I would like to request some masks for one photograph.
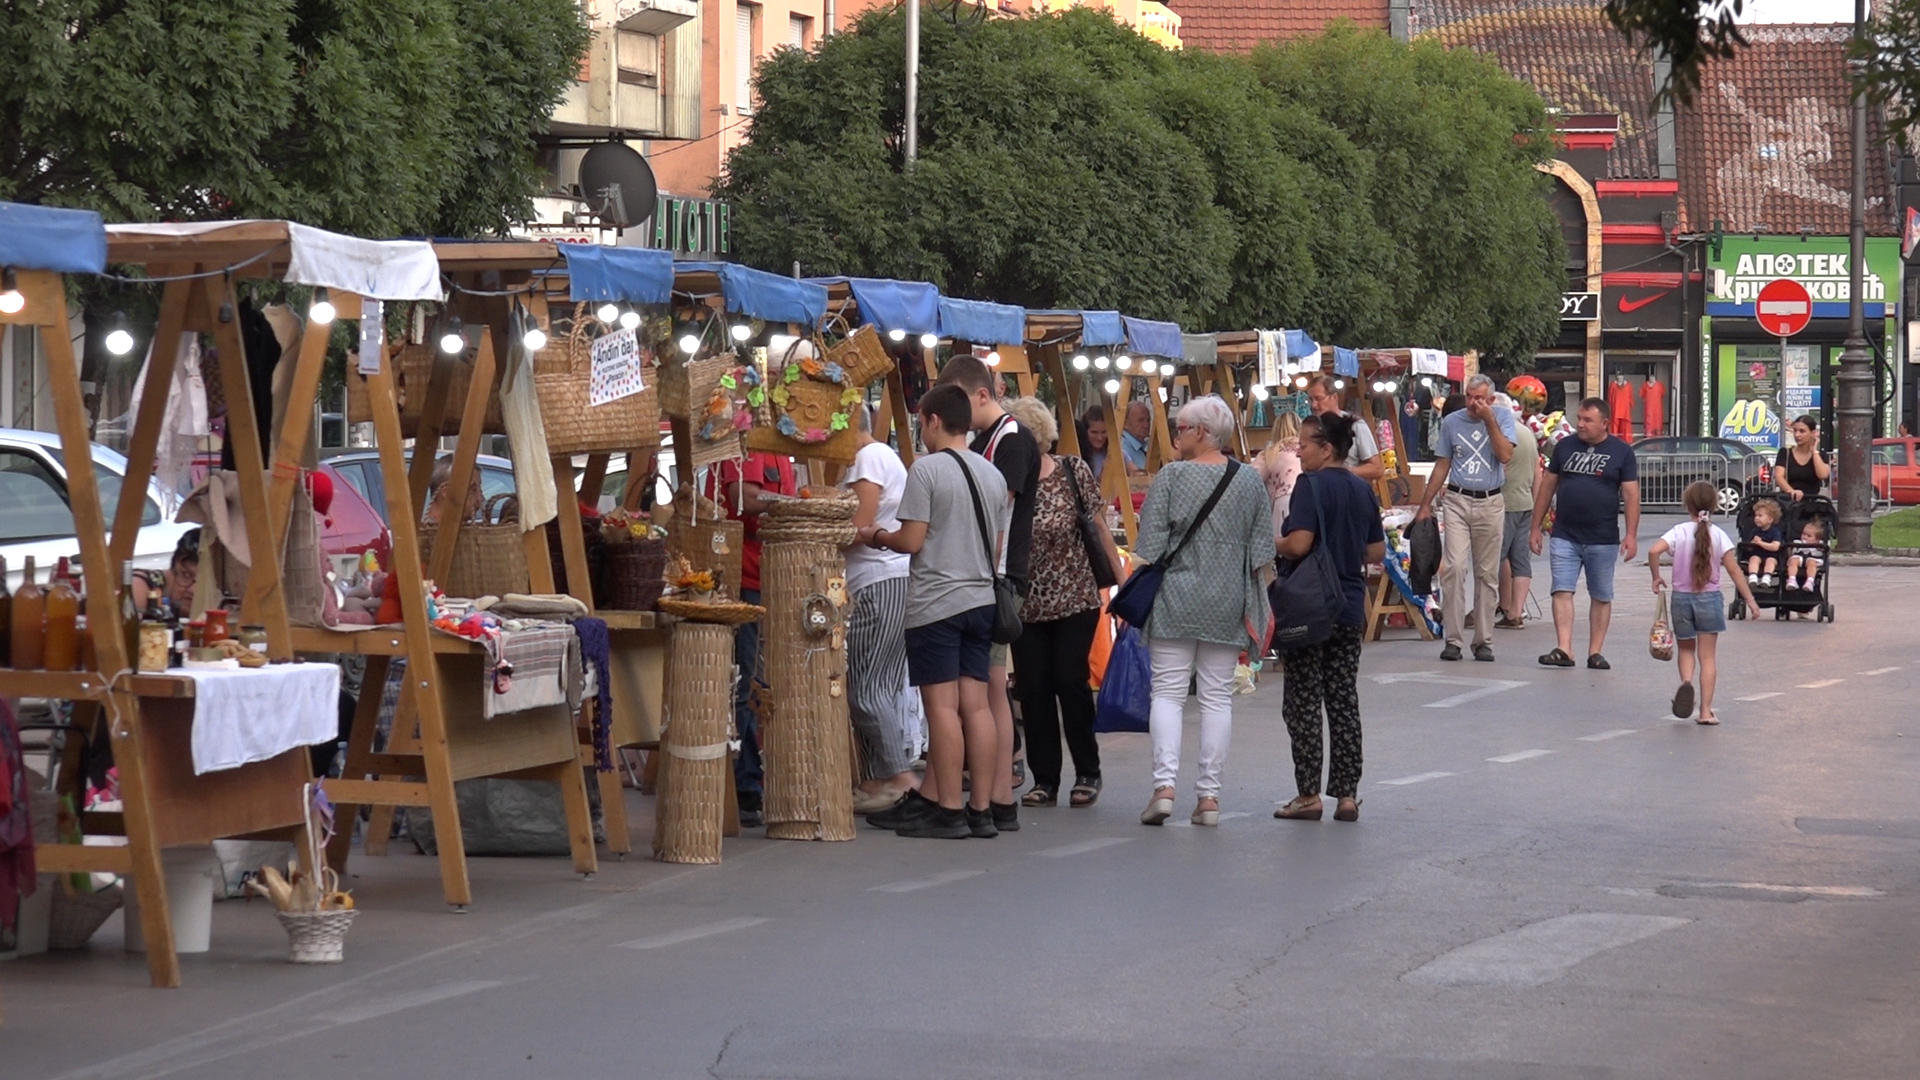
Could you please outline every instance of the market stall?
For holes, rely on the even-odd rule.
[[[238,836],[307,837],[308,744],[333,739],[339,671],[329,665],[282,664],[246,670],[196,658],[197,669],[165,667],[166,642],[151,650],[147,626],[138,626],[123,574],[148,497],[145,483],[123,484],[110,537],[93,470],[76,468],[67,473],[68,500],[88,593],[92,663],[71,663],[46,652],[38,666],[70,670],[0,670],[0,694],[71,700],[80,731],[103,726],[119,777],[120,813],[80,815],[85,835],[125,835],[125,845],[49,844],[38,848],[39,870],[50,874],[111,873],[125,876],[141,913],[138,922],[154,986],[178,986],[180,971],[161,850]],[[325,260],[305,260],[328,233],[296,245],[284,222],[244,222],[216,230],[181,226],[108,234],[95,213],[0,205],[0,266],[7,267],[0,322],[42,328],[57,424],[66,461],[90,459],[89,424],[74,356],[62,273],[103,273],[108,263],[141,267],[165,288],[146,387],[130,439],[129,476],[149,475],[156,456],[175,359],[204,333],[217,343],[240,506],[210,554],[256,551],[240,618],[267,628],[260,647],[276,661],[293,656],[278,560],[266,556],[282,537],[269,526],[267,476],[233,281],[236,275],[285,274],[296,281],[327,276]],[[59,614],[49,610],[36,630],[41,643],[54,646],[62,636]],[[320,354],[324,347],[303,341],[301,355]]]

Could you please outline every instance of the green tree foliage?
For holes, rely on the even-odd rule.
[[[1520,355],[1555,333],[1564,253],[1535,162],[1550,154],[1543,106],[1530,90],[1480,59],[1347,30],[1243,59],[1164,50],[1098,12],[1078,9],[1059,16],[954,26],[930,13],[922,20],[920,158],[911,170],[903,162],[902,16],[876,11],[814,52],[782,51],[761,68],[752,139],[733,154],[716,193],[733,202],[735,245],[745,260],[767,268],[931,280],[949,292],[1038,307],[1112,308],[1201,330],[1300,325],[1326,340],[1387,345],[1418,342]]]
[[[0,0],[0,199],[93,208],[116,220],[284,217],[360,235],[497,233],[528,214],[537,183],[533,141],[576,72],[588,33],[570,0]]]

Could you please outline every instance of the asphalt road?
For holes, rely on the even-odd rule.
[[[732,841],[719,868],[670,867],[634,856],[583,882],[559,859],[475,860],[473,913],[447,913],[430,859],[400,854],[354,862],[361,915],[339,968],[284,965],[284,936],[261,905],[218,904],[213,953],[186,960],[184,989],[154,992],[110,925],[89,951],[0,965],[0,1074],[9,1079],[190,1076],[492,1078],[1242,1078],[1879,1078],[1920,1074],[1920,888],[1920,725],[1913,718],[1920,569],[1852,566],[1836,572],[1837,623],[1737,623],[1723,639],[1722,726],[1705,729],[1667,714],[1674,673],[1643,648],[1652,606],[1642,568],[1622,569],[1611,673],[1538,668],[1550,627],[1498,633],[1496,663],[1440,664],[1437,645],[1403,639],[1368,646],[1362,668],[1367,761],[1360,823],[1274,821],[1270,810],[1293,793],[1277,681],[1240,702],[1222,809],[1220,829],[1136,824],[1148,792],[1145,735],[1105,736],[1107,793],[1096,808],[1025,812],[1022,831],[986,842],[907,841],[868,830],[853,844]],[[649,801],[633,796],[636,835],[647,836]],[[1191,809],[1189,761],[1176,823]]]

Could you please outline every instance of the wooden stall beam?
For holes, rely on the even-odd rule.
[[[187,298],[191,290],[191,281],[168,281],[163,290],[158,323],[144,377],[142,394],[128,448],[127,477],[151,477],[155,469],[158,442],[176,367],[180,340],[185,330]],[[116,508],[110,540],[112,565],[117,567],[131,557],[147,501],[148,485],[130,482],[123,484]],[[172,267],[154,267],[161,276],[170,276]],[[120,581],[119,574],[113,574],[111,580]]]
[[[434,543],[425,577],[436,582],[446,582],[451,571],[459,532],[465,523],[466,496],[476,475],[476,460],[487,409],[491,401],[495,359],[489,334],[478,349],[463,408],[449,478],[440,495],[440,509]],[[433,442],[416,439],[414,465],[416,473],[424,450],[434,450]],[[441,377],[436,369],[435,382]]]

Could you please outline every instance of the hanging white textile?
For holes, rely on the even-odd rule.
[[[1285,330],[1257,330],[1257,364],[1258,380],[1261,385],[1276,386],[1282,383],[1282,366],[1286,357]]]
[[[1411,348],[1410,366],[1413,374],[1437,375],[1445,377],[1448,371],[1446,351],[1440,349],[1420,348]]]
[[[284,280],[292,283],[329,288],[381,300],[442,300],[444,296],[437,259],[431,243],[423,241],[375,241],[329,232],[293,222],[285,222],[289,236],[290,261]],[[233,221],[113,224],[105,226],[110,238],[128,239],[143,236],[203,236],[260,221]]]
[[[178,342],[172,379],[167,389],[168,398],[156,449],[155,476],[166,498],[165,513],[172,514],[191,487],[191,465],[201,441],[210,435],[205,385],[200,368],[199,338],[196,333],[183,333]],[[131,393],[128,411],[122,419],[129,437],[139,410],[157,342],[150,343],[148,353]]]
[[[501,405],[514,467],[521,532],[529,532],[556,518],[558,494],[538,399],[534,384],[532,358],[522,344],[527,327],[517,311],[510,322],[505,372],[501,387]]]

